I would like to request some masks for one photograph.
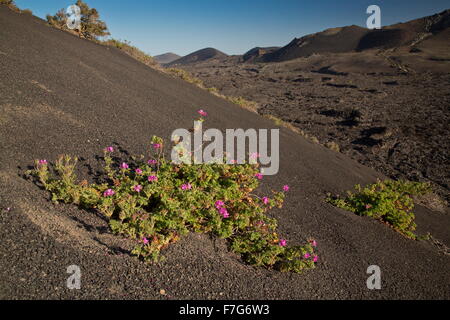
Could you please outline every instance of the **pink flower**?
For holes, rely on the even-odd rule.
[[[108,190],[104,191],[103,196],[106,197],[113,196],[115,193],[115,191],[111,189],[106,189]]]
[[[185,184],[182,184],[181,187],[182,190],[188,190],[192,189],[192,185],[189,183]]]
[[[373,207],[371,206],[373,205],[367,204],[365,205],[365,209],[369,209]]]
[[[41,165],[46,165],[48,163],[47,160],[43,159],[41,161],[40,159],[38,163]]]
[[[314,240],[310,240],[311,245],[314,247],[318,246],[317,245],[317,242]]]
[[[142,190],[142,186],[140,185],[135,185],[133,188],[134,191],[139,192]]]
[[[144,172],[140,169],[138,168],[135,170],[136,174],[140,175]]]
[[[279,241],[279,245],[283,247],[286,246],[287,242],[285,239],[280,239]]]
[[[269,202],[269,198],[267,197],[263,197],[262,199],[263,203],[267,205]]]
[[[219,209],[224,206],[224,202],[220,200],[219,200],[215,202],[215,206],[218,210]]]
[[[148,161],[149,166],[150,165],[154,165],[157,164],[157,160],[151,159],[149,160]]]
[[[318,261],[318,257],[316,254],[313,258],[313,262],[317,262]]]
[[[305,259],[307,259],[311,256],[310,255],[309,253],[305,253],[304,256]]]
[[[200,115],[206,117],[207,116],[207,112],[206,112],[202,109],[201,109],[197,111]]]
[[[127,163],[123,162],[120,166],[121,169],[128,169],[129,167],[129,165]]]
[[[161,144],[159,143],[155,143],[152,145],[154,149],[160,149],[161,148]]]
[[[104,149],[106,150],[104,151],[109,152],[114,152],[114,148],[111,146],[108,147]]]
[[[145,246],[146,245],[150,242],[149,241],[146,237],[143,237],[142,242],[143,242]]]
[[[152,176],[148,176],[148,181],[150,182],[154,182],[158,181],[158,177],[153,175]]]
[[[287,190],[288,192],[290,187],[288,185],[284,185],[283,187],[283,191],[287,192]]]
[[[260,173],[256,173],[255,176],[258,180],[261,180],[263,177],[264,176]]]
[[[221,214],[223,218],[228,218],[229,216],[229,214],[226,208],[220,208],[218,209],[220,216]]]

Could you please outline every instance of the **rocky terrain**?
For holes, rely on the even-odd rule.
[[[297,54],[310,54],[306,57],[301,57],[277,63],[259,63],[251,62],[270,58],[286,56],[286,52],[292,52],[293,42],[284,48],[256,57],[253,50],[253,59],[249,60],[238,56],[188,65],[183,67],[206,83],[206,87],[215,87],[226,95],[239,96],[259,103],[258,113],[273,115],[315,137],[323,144],[333,142],[338,144],[341,152],[362,163],[378,170],[390,177],[432,182],[443,197],[449,201],[450,143],[449,125],[450,117],[450,31],[447,25],[449,15],[447,11],[436,17],[426,18],[403,24],[398,29],[393,26],[369,35],[378,35],[386,30],[402,30],[401,34],[408,33],[407,40],[421,38],[405,46],[404,40],[393,42],[391,34],[385,39],[390,48],[338,53],[311,53],[315,50],[321,52],[325,49],[321,44],[305,51],[306,45],[298,47]],[[333,34],[361,31],[368,37],[367,31],[354,27],[335,29]],[[429,30],[434,29],[440,31],[420,37],[425,24]],[[296,43],[312,38],[316,42],[326,36],[322,34],[303,38]],[[348,42],[340,51],[347,51]],[[438,24],[424,23],[431,20]],[[400,46],[392,48],[393,43]]]

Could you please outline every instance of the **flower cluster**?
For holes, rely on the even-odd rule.
[[[35,169],[31,172],[52,195],[52,200],[56,202],[73,203],[83,208],[95,209],[106,217],[113,232],[134,239],[137,244],[132,253],[148,261],[159,261],[162,257],[159,252],[191,231],[209,233],[229,241],[231,250],[241,255],[244,261],[251,264],[286,271],[300,272],[304,270],[313,268],[318,259],[315,253],[316,242],[312,241],[302,246],[289,246],[287,240],[279,237],[276,231],[277,225],[276,220],[266,215],[267,211],[275,207],[281,208],[289,186],[284,185],[281,191],[260,198],[252,193],[258,186],[262,177],[257,163],[246,163],[241,165],[221,164],[175,164],[164,159],[164,141],[158,137],[153,137],[151,141],[151,153],[149,157],[144,156],[120,161],[113,160],[114,147],[104,148],[105,174],[102,184],[77,183],[75,172],[76,159],[65,155],[56,161],[54,170],[50,170],[46,160],[35,161]],[[207,113],[203,110],[198,110],[201,116],[206,117]],[[252,158],[260,156],[253,153]]]
[[[215,202],[215,207],[220,215],[224,218],[229,218],[229,214],[227,210],[223,201],[219,200]]]
[[[185,183],[187,184],[182,184],[181,187],[182,190],[190,190],[192,189],[192,185],[189,183]]]
[[[109,197],[114,195],[115,193],[115,191],[111,189],[108,189],[104,191],[103,194],[104,197]]]

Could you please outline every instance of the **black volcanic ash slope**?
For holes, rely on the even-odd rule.
[[[113,144],[122,151],[121,155],[144,153],[153,133],[168,139],[175,128],[191,128],[198,108],[206,109],[210,115],[204,126],[212,128],[273,128],[273,123],[179,79],[175,79],[142,64],[120,51],[77,38],[68,33],[47,27],[42,20],[18,14],[0,6],[0,298],[5,299],[220,299],[379,298],[449,298],[449,259],[427,243],[408,240],[384,225],[337,209],[324,202],[325,192],[341,192],[356,183],[368,183],[382,176],[342,155],[318,146],[283,128],[280,133],[280,172],[275,176],[264,178],[260,193],[269,195],[269,188],[278,190],[285,184],[292,186],[284,207],[271,213],[279,220],[279,234],[287,238],[290,244],[300,244],[312,235],[319,242],[319,262],[317,269],[302,275],[282,273],[244,265],[238,257],[228,252],[225,242],[193,233],[165,250],[167,260],[160,264],[149,266],[131,256],[129,250],[133,244],[111,235],[105,221],[92,212],[81,210],[71,205],[51,204],[47,193],[22,176],[34,159],[47,159],[52,162],[59,154],[67,153],[80,156],[79,174],[83,177],[94,175],[99,167],[97,155],[101,155],[103,147]],[[367,290],[367,267],[372,264],[380,265],[383,277],[383,289],[378,291]],[[74,264],[80,266],[82,273],[82,290],[66,289],[67,267]],[[449,225],[448,217],[419,210],[420,223],[425,226]]]

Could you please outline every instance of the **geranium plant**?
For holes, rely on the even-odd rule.
[[[316,241],[312,240],[302,246],[288,246],[287,240],[281,238],[276,232],[277,224],[276,220],[267,216],[266,212],[275,207],[281,208],[289,186],[285,185],[282,191],[259,197],[253,193],[262,179],[257,163],[233,164],[176,164],[164,158],[164,141],[159,137],[153,136],[149,156],[128,162],[124,161],[114,161],[115,148],[111,146],[104,149],[104,183],[90,184],[86,181],[78,182],[75,174],[77,159],[66,155],[60,157],[52,166],[45,160],[36,160],[34,169],[29,172],[51,193],[53,202],[73,203],[83,208],[96,209],[107,218],[113,232],[135,240],[136,245],[132,253],[149,262],[161,261],[161,250],[190,232],[211,233],[218,237],[228,240],[230,249],[241,255],[245,262],[258,266],[263,266],[283,271],[300,272],[314,267],[318,258],[315,252]],[[200,109],[202,117],[207,113]]]

